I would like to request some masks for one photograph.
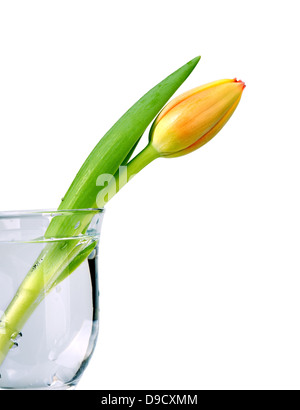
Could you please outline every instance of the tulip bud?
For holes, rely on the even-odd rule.
[[[221,129],[229,119],[235,110],[241,98],[245,85],[242,81],[226,79],[207,84],[189,91],[172,100],[159,114],[153,124],[150,131],[150,139],[148,145],[136,156],[126,164],[126,176],[125,180],[120,172],[114,176],[107,186],[107,188],[102,190],[96,205],[100,208],[105,205],[105,198],[111,199],[133,176],[137,174],[146,166],[159,157],[163,157],[170,158],[185,155],[199,148],[215,136]]]
[[[160,156],[170,158],[185,155],[197,149],[209,141],[219,132],[229,119],[235,110],[241,98],[242,93],[245,87],[244,83],[236,79],[230,80],[227,79],[213,82],[191,90],[172,100],[161,112],[156,119],[150,131],[150,143]]]

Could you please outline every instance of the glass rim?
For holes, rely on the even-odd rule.
[[[76,214],[89,214],[87,213],[96,214],[100,214],[105,212],[105,208],[84,208],[80,209],[65,209],[61,210],[53,209],[46,209],[26,210],[0,211],[0,219],[15,218],[20,218],[28,216],[49,216],[51,217]]]

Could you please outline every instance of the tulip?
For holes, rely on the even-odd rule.
[[[245,87],[245,83],[236,79],[226,79],[210,83],[191,90],[174,99],[168,104],[163,109],[155,120],[150,130],[149,142],[145,149],[140,152],[135,158],[126,165],[126,173],[127,181],[120,183],[120,174],[117,173],[107,188],[102,191],[97,202],[98,207],[104,206],[107,201],[105,201],[105,195],[110,200],[130,179],[155,159],[160,157],[171,158],[185,155],[201,147],[214,137],[223,127],[229,119],[238,105]]]
[[[202,146],[218,133],[231,116],[238,104],[245,86],[243,82],[235,80],[223,80],[208,84],[190,91],[176,98],[162,109],[169,99],[190,74],[199,62],[199,56],[173,73],[146,94],[124,114],[99,142],[79,171],[61,203],[59,209],[77,209],[101,207],[116,194],[119,189],[147,165],[158,157],[174,157],[184,155]],[[91,243],[86,249],[80,240],[80,235],[84,233],[90,223],[90,219],[82,218],[78,234],[78,241],[64,249],[61,244],[48,244],[24,279],[0,320],[2,324],[0,335],[0,367],[12,345],[12,339],[23,327],[38,304],[51,289],[67,277],[84,261],[95,245]],[[74,226],[77,226],[78,217],[70,222],[60,218],[54,218],[47,230],[45,238],[64,237],[74,234]],[[148,145],[128,163],[142,134],[157,114],[158,115],[152,126]],[[124,183],[123,174],[117,169],[126,168],[126,179]],[[107,177],[107,185],[102,184]]]
[[[235,80],[224,80],[216,81],[194,89],[183,94],[176,98],[167,105],[158,116],[154,123],[150,132],[150,142],[160,156],[169,158],[185,155],[201,147],[215,136],[223,127],[229,119],[235,110],[241,98],[245,85],[242,81]]]

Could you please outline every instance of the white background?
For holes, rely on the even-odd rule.
[[[0,1],[0,210],[55,208],[82,164],[99,139],[128,108],[149,89],[187,61],[200,54],[202,59],[195,71],[181,88],[181,92],[213,80],[238,77],[248,84],[241,102],[231,120],[216,138],[200,150],[188,156],[170,160],[157,160],[142,172],[108,204],[102,233],[100,271],[101,301],[101,333],[94,355],[78,389],[298,389],[300,385],[300,259],[300,217],[299,48],[299,24],[298,1],[255,0],[247,1],[152,0],[147,2],[129,0],[85,1],[15,1]],[[147,143],[146,134],[140,147]]]

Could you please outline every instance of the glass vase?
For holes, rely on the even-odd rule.
[[[0,212],[0,390],[14,389],[45,390],[61,390],[74,389],[88,364],[96,344],[99,326],[98,307],[98,251],[100,234],[103,217],[103,209],[83,209],[79,210],[8,212]]]

